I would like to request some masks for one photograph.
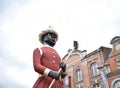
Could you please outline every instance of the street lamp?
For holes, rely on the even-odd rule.
[[[102,66],[106,67],[104,66],[109,66],[111,64],[106,63]]]
[[[98,66],[97,69],[101,69],[105,67],[111,65],[107,63],[103,64],[102,66]]]
[[[108,80],[107,79],[105,69],[104,67],[109,66],[109,65],[110,64],[106,63],[101,66],[97,67],[98,70],[99,68],[101,76],[104,83],[105,88],[109,88]]]

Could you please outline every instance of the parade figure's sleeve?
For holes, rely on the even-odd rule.
[[[41,64],[41,56],[42,56],[39,49],[38,48],[34,50],[33,53],[33,62],[34,70],[38,73],[44,75],[48,75],[48,74],[50,71],[51,70],[47,68]]]

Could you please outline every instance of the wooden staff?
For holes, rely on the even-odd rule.
[[[78,41],[74,41],[74,49],[69,52],[68,53],[67,57],[65,58],[64,63],[68,62],[67,61],[67,60],[72,53],[73,51],[74,50],[78,48],[78,43],[75,43]],[[55,80],[54,78],[48,88],[51,88],[52,86],[55,81]],[[58,71],[60,73],[62,69],[61,67]]]

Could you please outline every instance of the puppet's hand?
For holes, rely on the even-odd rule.
[[[60,75],[58,72],[54,71],[50,71],[48,74],[48,76],[54,79],[58,80]]]
[[[62,68],[62,71],[65,72],[66,70],[66,64],[63,62],[60,63],[60,68]]]

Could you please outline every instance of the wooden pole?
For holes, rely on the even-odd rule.
[[[69,88],[71,88],[71,76],[69,76]]]
[[[67,60],[71,54],[72,54],[73,50],[71,50],[68,55],[65,59],[64,63],[68,62],[67,61]],[[55,81],[55,79],[53,79],[49,87],[47,88],[51,88]],[[57,71],[60,73],[62,69],[61,68]]]

